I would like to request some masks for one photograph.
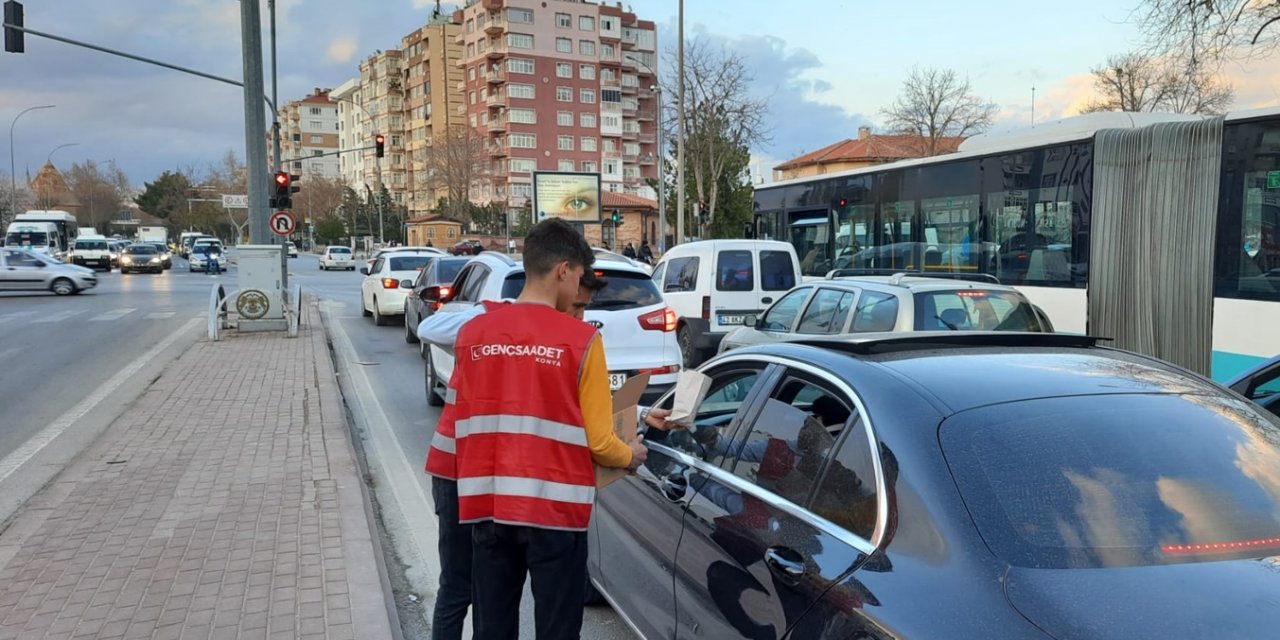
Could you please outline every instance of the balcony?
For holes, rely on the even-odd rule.
[[[507,79],[505,70],[497,69],[490,69],[485,76],[488,83],[493,84],[500,84],[505,83]]]
[[[487,58],[495,60],[504,58],[508,52],[508,46],[505,41],[498,39],[491,42],[491,45],[488,50],[484,52]]]
[[[507,25],[506,20],[501,17],[501,14],[496,14],[500,17],[494,18],[491,17],[484,28],[484,32],[489,35],[500,35],[505,32]]]
[[[507,129],[507,118],[503,117],[491,118],[487,125],[489,132],[494,133],[505,132]]]
[[[456,90],[460,92],[465,92],[467,88],[467,83],[465,80],[457,83]]]
[[[640,133],[638,137],[638,141],[643,144],[653,144],[656,142],[656,138],[654,134],[650,133]]]
[[[638,113],[638,107],[633,105],[628,105],[624,101],[622,111],[624,117],[637,117]]]
[[[624,129],[621,137],[625,140],[637,140],[639,135],[639,131],[635,130],[630,130]]]
[[[507,151],[505,143],[502,138],[498,138],[489,145],[488,152],[491,157],[503,157],[507,156]]]
[[[654,165],[656,161],[655,156],[651,153],[645,155],[641,157],[639,161],[641,165]]]
[[[639,162],[639,154],[632,153],[628,153],[624,152],[623,157],[624,163],[630,164],[634,164]]]
[[[639,89],[639,84],[635,82],[628,83],[624,81],[621,87],[622,92],[626,94],[634,94],[638,93]]]
[[[500,11],[505,5],[504,0],[483,0],[482,4],[484,9],[491,12]]]
[[[499,107],[507,105],[507,98],[505,92],[499,91],[488,95],[485,101],[489,107]]]
[[[655,119],[655,111],[651,110],[642,110],[637,113],[636,117],[639,121],[644,122],[653,122]]]

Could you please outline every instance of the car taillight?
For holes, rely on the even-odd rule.
[[[676,330],[677,322],[677,318],[675,312],[669,306],[664,308],[641,315],[638,319],[642,329],[655,331],[672,332]]]
[[[383,278],[381,281],[384,289],[394,289],[399,287],[399,281],[393,278]]]
[[[643,374],[658,375],[677,373],[681,370],[681,364],[672,364],[662,367],[646,369],[641,369],[637,371],[637,375]]]
[[[702,299],[701,318],[705,320],[710,320],[711,314],[711,300],[710,296],[704,296]]]
[[[451,288],[447,286],[440,286],[439,289],[439,300],[447,300],[451,294]]]

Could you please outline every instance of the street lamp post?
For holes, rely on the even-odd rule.
[[[14,128],[19,118],[28,112],[33,110],[54,108],[57,105],[41,105],[26,109],[21,112],[13,119],[10,129],[11,182],[10,210],[12,215],[16,215],[16,165],[14,147]]]
[[[666,231],[665,212],[665,130],[662,123],[663,105],[663,93],[661,85],[656,82],[649,88],[657,94],[657,111],[654,119],[657,125],[658,165],[658,175],[659,183],[658,194],[659,222],[657,243],[659,256],[665,252],[665,237]],[[656,78],[658,78],[658,72],[634,56],[628,56],[629,61],[645,69]]]
[[[384,244],[383,229],[383,220],[382,197],[383,186],[381,176],[381,162],[375,152],[375,178],[378,188],[378,200],[377,204],[379,219],[379,244]],[[374,137],[376,138],[378,134],[374,120],[367,110],[361,105],[349,99],[338,99],[339,102],[345,102],[359,108],[364,114],[367,120],[375,125]]]
[[[66,144],[59,145],[53,148],[49,153],[46,160],[46,165],[51,164],[52,155],[61,149],[73,146],[78,146],[80,143],[64,143]],[[52,208],[52,195],[46,190],[44,201],[44,209],[47,210]]]

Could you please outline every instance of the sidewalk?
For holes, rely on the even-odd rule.
[[[0,638],[394,638],[366,505],[330,357],[314,302],[308,303],[310,321],[293,340],[281,333],[229,334],[219,343],[200,341],[178,359],[110,428],[29,502],[0,536]]]

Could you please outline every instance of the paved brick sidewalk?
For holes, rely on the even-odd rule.
[[[328,349],[314,308],[312,325],[290,340],[283,333],[231,334],[219,343],[200,342],[183,355],[81,456],[29,502],[0,538],[0,638],[385,638],[393,636],[361,488]]]

